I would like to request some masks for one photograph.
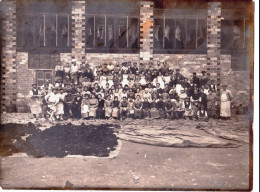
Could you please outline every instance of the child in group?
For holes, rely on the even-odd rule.
[[[180,100],[179,96],[178,96],[175,101],[174,104],[175,102],[175,117],[176,119],[180,119],[184,117],[183,116],[184,110],[183,101]]]
[[[136,118],[142,119],[142,111],[143,103],[142,103],[140,95],[138,95],[137,94],[136,99],[134,103],[134,107],[133,105],[134,109],[134,113],[135,117]]]

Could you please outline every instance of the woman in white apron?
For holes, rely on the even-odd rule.
[[[231,91],[227,89],[227,85],[223,85],[222,88],[223,86],[223,91],[222,91],[220,99],[221,103],[220,108],[220,116],[225,119],[230,118],[231,116],[231,101],[233,98]]]

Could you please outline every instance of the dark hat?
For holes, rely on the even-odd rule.
[[[36,86],[35,82],[33,85],[32,83],[32,86]]]
[[[198,73],[194,72],[192,73],[196,75]]]
[[[202,71],[201,73],[206,73],[206,71]]]
[[[180,71],[180,69],[176,69],[176,71]]]

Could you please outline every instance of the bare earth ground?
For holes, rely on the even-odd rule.
[[[236,116],[231,121],[211,120],[209,122],[191,121],[174,121],[160,120],[154,121],[144,120],[128,121],[120,122],[116,121],[108,122],[121,125],[119,136],[122,145],[117,156],[112,158],[91,157],[76,157],[54,158],[46,157],[38,158],[34,158],[21,154],[1,158],[1,176],[0,185],[4,188],[82,188],[86,189],[93,188],[106,188],[121,189],[126,188],[159,189],[200,189],[215,190],[220,189],[233,190],[249,190],[249,124],[248,117],[244,116]],[[1,123],[20,123],[25,124],[31,121],[31,114],[3,114],[1,118]],[[201,147],[201,144],[205,145],[209,141],[220,143],[233,143],[232,147]],[[189,144],[182,147],[164,147],[167,146],[176,146],[180,139]],[[94,120],[83,122],[87,124],[98,124],[106,122]],[[82,121],[71,120],[75,124],[81,124]],[[48,127],[51,124],[47,122],[40,122]],[[197,135],[195,141],[192,137],[192,134]],[[200,147],[193,147],[199,144]],[[165,143],[165,138],[169,139]],[[180,135],[180,133],[187,133]]]

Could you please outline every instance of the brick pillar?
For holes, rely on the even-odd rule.
[[[220,66],[221,64],[220,59],[221,39],[221,3],[219,2],[209,2],[208,5],[207,29],[208,38],[207,41],[207,73],[211,73],[209,74],[215,79],[218,89],[217,93],[220,94],[220,85],[221,81],[220,77],[221,75]]]
[[[79,65],[85,63],[85,1],[73,1],[72,4],[72,60],[70,61],[75,62]]]
[[[147,1],[141,1],[140,4],[140,63],[146,64],[153,61],[153,21],[154,23],[153,14],[153,9],[154,5],[153,2]]]
[[[2,44],[1,67],[1,111],[6,111],[6,106],[13,104],[16,105],[16,49],[16,2],[14,1],[6,1],[1,3],[2,9],[3,10],[2,15]]]

